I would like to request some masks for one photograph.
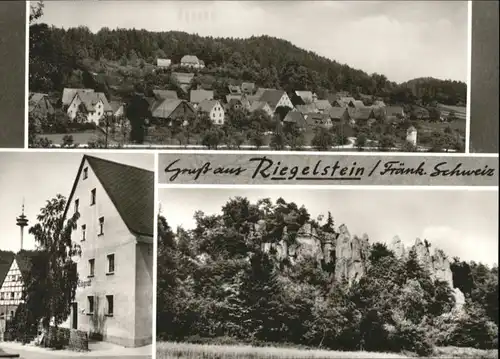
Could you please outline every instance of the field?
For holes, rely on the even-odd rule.
[[[156,347],[156,358],[160,359],[259,359],[325,359],[348,358],[358,359],[359,358],[371,358],[375,359],[380,358],[411,358],[400,354],[386,353],[360,352],[353,352],[331,351],[315,349],[310,350],[289,348],[265,347],[242,346],[222,345],[204,345],[183,343],[157,342]]]
[[[391,353],[387,353],[365,352],[361,351],[353,352],[333,351],[314,349],[306,349],[267,347],[240,346],[228,345],[205,345],[184,343],[162,342],[157,342],[156,347],[156,358],[159,359],[286,359],[328,359],[347,358],[352,359],[371,358],[375,359],[380,358],[412,358],[412,355],[407,355]],[[470,348],[443,347],[441,348],[436,348],[434,358],[453,358],[498,359],[498,352],[493,350],[482,350]]]

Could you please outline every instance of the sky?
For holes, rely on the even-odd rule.
[[[498,190],[478,191],[465,190],[379,189],[332,189],[326,190],[309,188],[305,189],[246,189],[242,188],[222,189],[203,189],[177,188],[175,189],[159,189],[159,197],[161,212],[173,230],[180,226],[186,229],[192,229],[196,225],[193,217],[195,210],[201,210],[208,215],[220,213],[222,207],[229,199],[239,196],[247,198],[253,203],[262,198],[270,198],[275,202],[280,196],[288,202],[294,202],[299,206],[304,205],[314,219],[331,211],[336,227],[344,223],[352,235],[368,234],[371,243],[377,242],[390,243],[397,234],[406,246],[414,245],[416,238],[427,239],[434,248],[440,248],[451,257],[457,256],[464,260],[472,260],[491,265],[498,262]]]
[[[34,238],[28,233],[28,229],[36,223],[36,217],[46,202],[61,193],[66,199],[69,195],[84,153],[76,152],[4,152],[0,153],[0,229],[0,250],[10,250],[16,252],[20,249],[20,229],[16,225],[16,217],[20,215],[23,199],[25,203],[25,214],[30,222],[24,230],[24,249],[35,249]],[[116,154],[102,153],[87,153],[89,155],[154,171],[154,154],[120,153]]]
[[[467,1],[257,1],[92,1],[72,0],[68,1],[45,1],[44,15],[40,21],[59,27],[86,26],[96,33],[101,27],[118,28],[134,28],[155,31],[183,31],[204,36],[245,38],[250,36],[269,35],[287,40],[297,46],[369,73],[377,72],[385,75],[391,81],[401,82],[418,77],[432,77],[467,82],[467,52],[468,6]]]

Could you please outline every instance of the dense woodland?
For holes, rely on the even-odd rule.
[[[223,96],[227,84],[232,82],[251,81],[261,87],[281,88],[289,92],[303,89],[315,91],[325,99],[327,94],[342,90],[355,94],[359,93],[376,95],[396,103],[412,103],[417,99],[409,87],[419,83],[418,98],[426,103],[434,101],[451,105],[464,104],[466,100],[466,83],[428,78],[417,79],[398,85],[380,74],[369,74],[297,47],[287,41],[267,36],[245,38],[215,38],[175,31],[163,32],[152,32],[144,30],[103,28],[95,34],[84,27],[71,28],[66,30],[37,23],[30,26],[30,91],[44,92],[61,91],[64,87],[93,85],[81,73],[97,73],[98,89],[109,93],[110,88],[123,86],[128,87],[133,86],[141,88],[149,84],[165,85],[153,72],[150,65],[155,64],[157,58],[171,58],[174,65],[180,62],[181,57],[187,54],[195,55],[206,63],[206,68],[199,71],[198,81],[208,83]],[[110,64],[120,64],[119,68]]]
[[[498,332],[498,267],[490,268],[482,264],[454,259],[452,265],[454,286],[460,288],[466,297],[466,303],[461,310],[453,309],[455,300],[451,290],[446,282],[434,281],[417,260],[415,252],[411,250],[408,259],[398,259],[384,244],[376,243],[371,244],[367,273],[361,279],[350,286],[344,281],[336,282],[330,266],[317,267],[315,259],[305,260],[293,264],[261,249],[261,244],[280,241],[287,226],[287,241],[292,244],[300,227],[307,222],[312,223],[320,235],[338,230],[330,213],[325,221],[313,220],[306,208],[279,198],[274,204],[268,198],[251,204],[246,198],[229,199],[217,215],[207,215],[202,212],[195,212],[196,227],[190,230],[170,228],[167,218],[159,216],[158,227],[158,253],[157,332],[158,340],[177,340],[204,343],[249,343],[255,345],[274,344],[278,346],[289,345],[346,350],[413,352],[423,356],[430,355],[436,346],[456,346],[482,348],[496,348]],[[258,221],[264,221],[266,230],[258,236],[251,230]]]

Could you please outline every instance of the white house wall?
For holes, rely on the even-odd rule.
[[[14,259],[8,272],[0,289],[0,319],[10,319],[15,313],[15,309],[22,301],[22,295],[24,284],[21,273],[18,266],[17,261]]]
[[[74,212],[76,198],[79,200],[79,214],[78,227],[74,230],[72,240],[81,246],[82,254],[77,266],[80,281],[75,300],[78,306],[77,329],[92,333],[102,334],[104,340],[126,346],[136,346],[136,310],[138,294],[148,296],[152,288],[136,294],[136,276],[142,277],[143,273],[136,273],[136,238],[129,230],[92,170],[91,166],[85,161],[83,168],[88,168],[88,179],[83,179],[84,170],[82,171],[70,203],[67,216],[71,216]],[[106,316],[107,307],[106,302],[106,295],[114,295],[114,311],[113,316]],[[107,256],[114,253],[115,259],[115,269],[114,274],[107,274],[108,265]],[[95,308],[93,316],[88,313],[88,296],[94,296]],[[95,259],[94,277],[89,277],[89,259]],[[104,235],[99,235],[99,217],[104,217]],[[96,204],[91,206],[91,191],[96,188]],[[71,314],[64,326],[73,327],[73,319]],[[86,225],[86,239],[82,241],[82,225]],[[142,342],[148,333],[140,333]],[[148,331],[151,339],[151,325]]]
[[[216,102],[216,103],[210,112],[210,117],[213,123],[219,125],[223,125],[225,120],[225,113],[223,108],[219,102]]]

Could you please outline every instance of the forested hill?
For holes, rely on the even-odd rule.
[[[267,36],[251,37],[246,39],[205,37],[178,31],[158,32],[130,29],[114,29],[104,28],[94,34],[86,27],[65,29],[50,27],[44,24],[35,24],[30,27],[30,47],[31,71],[56,71],[53,84],[56,88],[64,85],[64,76],[73,69],[93,71],[88,68],[90,62],[102,60],[142,64],[147,63],[154,64],[157,58],[170,58],[175,65],[185,54],[192,54],[204,61],[207,67],[204,72],[244,81],[252,81],[263,87],[280,87],[288,91],[306,89],[317,91],[318,94],[343,90],[351,92],[384,96],[396,91],[401,91],[402,87],[379,74],[369,74],[300,48],[287,41]],[[430,85],[437,100],[453,105],[466,100],[466,84],[454,81],[443,81],[434,79],[424,83]],[[41,88],[48,85],[32,82],[33,90],[48,90]],[[53,66],[39,66],[41,60]]]

